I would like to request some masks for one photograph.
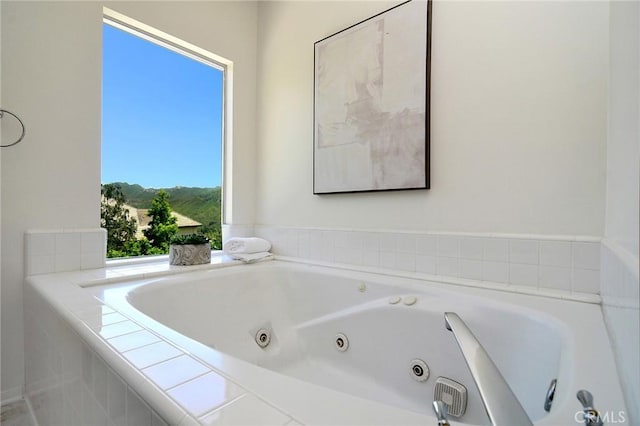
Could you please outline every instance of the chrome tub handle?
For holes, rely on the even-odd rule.
[[[446,328],[452,332],[455,338],[478,389],[484,406],[492,425],[497,426],[533,426],[533,424],[522,406],[489,355],[461,318],[455,312],[446,312],[444,315]]]

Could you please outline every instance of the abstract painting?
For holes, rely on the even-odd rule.
[[[381,13],[315,43],[314,62],[315,72],[314,87],[314,194],[429,188],[429,134],[430,0],[411,0]]]

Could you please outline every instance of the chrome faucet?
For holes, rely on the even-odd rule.
[[[598,411],[593,407],[593,398],[592,394],[588,391],[584,390],[579,390],[576,395],[583,407],[584,417],[584,422],[585,426],[603,426],[603,422]]]
[[[550,412],[555,395],[557,384],[557,379],[553,379],[550,384],[547,391],[545,399],[544,408],[545,412]]]
[[[451,426],[447,419],[447,406],[443,402],[438,400],[439,401],[433,401],[433,409],[438,421],[437,426]]]
[[[490,357],[483,347],[463,321],[456,313],[446,311],[444,315],[446,328],[453,333],[477,387],[483,404],[492,425],[497,426],[533,426],[533,424],[522,406]]]

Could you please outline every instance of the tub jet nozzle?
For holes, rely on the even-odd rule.
[[[265,329],[259,329],[255,336],[255,340],[259,347],[264,348],[268,346],[270,342],[271,338],[271,332]]]
[[[335,338],[335,346],[337,350],[341,352],[345,352],[348,349],[349,345],[349,341],[346,335],[342,333],[338,333]]]

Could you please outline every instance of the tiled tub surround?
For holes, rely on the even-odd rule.
[[[59,311],[46,296],[38,291],[36,286],[26,285],[25,290],[25,330],[26,396],[30,402],[34,415],[40,425],[167,425],[165,421],[140,398],[134,389],[114,370],[115,366],[108,363],[113,359],[114,355],[100,356],[87,337],[89,329],[83,330],[68,311]],[[100,307],[90,300],[86,300],[84,310],[97,312],[101,310],[105,315],[112,312],[108,307]],[[47,284],[59,289],[58,282],[54,279]]]
[[[130,286],[154,283],[156,287],[190,286],[188,278],[208,273],[211,278],[234,271],[254,271],[287,263],[294,268],[326,269],[318,266],[298,265],[278,261],[162,277],[155,264],[35,276],[27,278],[25,297],[27,317],[27,391],[42,424],[177,424],[433,424],[433,417],[341,393],[256,366],[192,340],[145,316],[128,305],[126,298]],[[558,332],[564,336],[558,360],[558,378],[566,386],[556,398],[554,410],[535,424],[568,424],[579,407],[572,394],[579,388],[591,389],[603,410],[624,410],[621,393],[613,372],[613,356],[608,346],[591,347],[592,339],[607,339],[598,305],[471,288],[462,288],[400,277],[380,276],[381,280],[392,287],[401,281],[403,290],[419,296],[416,306],[398,306],[399,309],[421,309],[424,291],[440,291],[458,294],[461,300],[471,297],[490,298],[492,304],[505,304],[508,310],[518,313],[532,309],[546,313],[536,320],[546,325],[545,315],[550,315],[561,322]],[[190,318],[191,310],[183,306],[181,311],[163,310],[175,318],[207,328],[213,326],[204,319]],[[551,349],[537,346],[526,351],[534,360]],[[103,287],[80,288],[79,284],[109,284]],[[175,297],[158,303],[180,304]],[[118,283],[128,274],[135,280]],[[440,331],[452,338],[438,320]],[[344,270],[336,274],[359,274],[353,271]],[[224,260],[211,267],[226,266]],[[203,290],[184,294],[205,294]],[[107,298],[108,307],[99,299]],[[353,287],[354,294],[362,294]]]
[[[616,361],[632,424],[640,424],[640,334],[639,330],[640,322],[639,304],[640,300],[639,287],[639,270],[638,259],[613,241],[605,239],[602,243],[602,308],[606,325],[616,356]]]
[[[393,231],[373,231],[255,226],[255,234],[270,241],[274,253],[278,255],[334,263],[363,266],[470,280],[475,284],[482,282],[503,284],[516,290],[525,292],[529,290],[547,295],[567,293],[577,295],[599,295],[600,238],[587,236],[566,236],[403,232]],[[598,298],[586,299],[594,301]]]
[[[24,235],[25,243],[25,269],[26,275],[44,274],[48,273],[102,268],[105,266],[106,250],[106,230],[101,228],[92,228],[89,229],[27,230]]]
[[[231,381],[226,379],[209,366],[198,361],[187,352],[100,302],[79,285],[94,285],[121,279],[127,275],[138,278],[178,273],[179,267],[159,272],[164,268],[164,264],[113,267],[99,270],[40,275],[27,278],[25,289],[25,308],[26,396],[30,401],[37,420],[43,425],[130,425],[251,424],[263,420],[267,424],[295,424],[292,419],[272,408]],[[196,378],[183,386],[171,386],[184,382],[178,375],[167,377],[157,370],[159,361],[168,361],[170,370]],[[209,268],[231,266],[239,263],[223,257],[216,260]],[[170,393],[161,391],[168,387],[173,387]]]

